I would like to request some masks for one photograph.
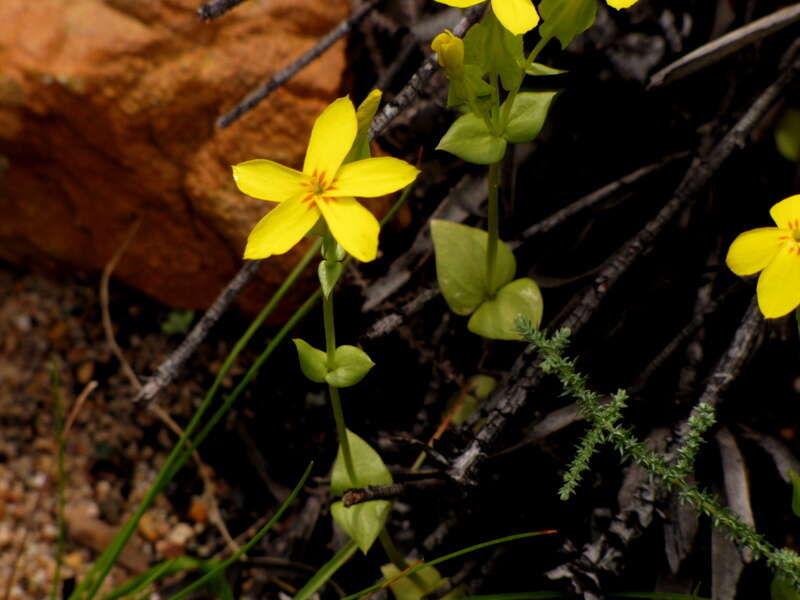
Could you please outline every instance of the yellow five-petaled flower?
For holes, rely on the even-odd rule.
[[[779,318],[789,313],[800,305],[800,195],[792,195],[771,207],[770,213],[777,227],[766,227],[754,229],[740,234],[730,246],[726,259],[727,266],[736,274],[742,276],[752,275],[760,271],[757,287],[757,296],[759,307],[764,316],[768,318]]]
[[[354,197],[379,197],[396,191],[408,185],[417,177],[419,170],[404,161],[389,157],[370,158],[342,164],[354,142],[357,132],[356,112],[350,99],[344,96],[331,103],[316,120],[311,133],[302,172],[265,159],[250,160],[233,166],[233,176],[238,188],[248,196],[280,203],[260,220],[250,233],[244,255],[245,259],[259,259],[287,252],[302,239],[322,216],[334,237],[344,250],[361,261],[372,261],[377,255],[379,223]]]
[[[524,34],[534,28],[540,21],[539,15],[531,0],[491,0],[491,7],[499,22],[508,30],[516,35]],[[435,0],[441,3],[458,8],[466,8],[483,2],[486,0]],[[617,9],[628,8],[639,0],[606,0],[609,5]]]

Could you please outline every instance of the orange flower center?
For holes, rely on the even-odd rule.
[[[317,198],[329,202],[330,198],[326,197],[325,193],[336,189],[333,185],[334,182],[327,183],[326,178],[326,173],[321,173],[316,170],[313,171],[310,181],[301,184],[302,186],[307,188],[308,190],[307,196],[302,200],[309,203],[315,198]]]

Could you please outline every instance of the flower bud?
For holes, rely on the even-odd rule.
[[[439,65],[445,68],[449,77],[454,78],[459,78],[463,76],[464,62],[464,47],[463,40],[455,35],[449,30],[445,30],[434,38],[431,44],[431,48],[437,53]]]

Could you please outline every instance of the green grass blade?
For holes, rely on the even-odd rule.
[[[170,597],[169,600],[179,600],[185,597],[190,593],[208,582],[220,574],[229,566],[245,553],[251,549],[272,527],[282,516],[283,514],[293,502],[304,486],[311,473],[313,462],[308,465],[300,480],[287,498],[268,522],[244,545],[239,550],[191,584],[176,594]]]
[[[306,253],[238,341],[225,360],[211,387],[163,465],[153,485],[140,503],[133,515],[128,519],[112,541],[70,596],[70,600],[88,600],[94,597],[125,546],[135,531],[139,521],[154,500],[185,462],[191,452],[186,453],[184,447],[196,432],[218,389],[237,356],[254,334],[260,325],[275,308],[310,262],[318,252],[321,242],[314,244]],[[200,441],[194,441],[190,447],[195,447]]]
[[[547,531],[531,532],[511,535],[480,543],[437,558],[426,563],[421,563],[408,570],[403,572],[400,576],[389,580],[385,579],[356,593],[345,597],[343,600],[356,600],[381,588],[401,578],[406,577],[427,568],[458,557],[470,553],[492,546],[514,541],[548,534],[555,533],[552,529]]]
[[[316,592],[351,558],[358,548],[357,544],[351,539],[326,563],[321,567],[295,595],[292,600],[306,600]]]
[[[102,600],[116,600],[143,590],[149,585],[161,578],[181,571],[192,570],[203,567],[204,561],[187,556],[180,556],[175,558],[164,561],[152,567],[140,575],[124,583],[108,594],[104,596]]]

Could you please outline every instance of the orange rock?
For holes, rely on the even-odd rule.
[[[261,81],[296,58],[348,14],[349,0],[251,0],[211,23],[200,22],[194,12],[200,0],[3,0],[0,4],[0,155],[0,215],[0,258],[26,266],[54,269],[69,267],[99,271],[121,243],[132,223],[141,218],[141,229],[115,271],[117,277],[170,305],[191,308],[206,307],[240,266],[246,234],[269,205],[241,195],[234,186],[228,165],[259,156],[299,167],[313,119],[340,91],[345,47],[341,41],[253,111],[225,130],[215,130],[213,121]],[[262,302],[265,290],[281,281],[297,260],[295,254],[270,260],[249,292],[250,308]]]

